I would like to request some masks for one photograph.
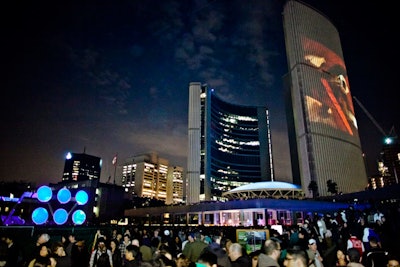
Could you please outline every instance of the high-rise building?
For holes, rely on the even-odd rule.
[[[183,201],[182,196],[183,186],[183,169],[178,166],[173,167],[169,165],[169,160],[162,158],[155,152],[151,152],[132,157],[125,160],[125,161],[122,165],[122,186],[125,187],[125,192],[135,196],[160,200],[166,202],[166,204],[179,203]],[[181,179],[180,184],[181,188],[177,188],[179,184],[177,179]],[[179,201],[178,196],[182,198]]]
[[[183,168],[179,166],[170,166],[168,167],[167,182],[167,195],[166,204],[179,204],[183,203],[184,199],[183,188],[184,188],[183,184],[184,184]]]
[[[367,178],[349,84],[338,31],[329,19],[318,11],[311,7],[299,2],[290,0],[285,4],[283,14],[284,33],[289,73],[285,78],[285,84],[287,91],[287,113],[293,180],[294,184],[301,184],[304,192],[309,196],[314,195],[324,196],[329,195],[327,181],[330,180],[336,184],[339,192],[348,193],[363,190],[367,185]],[[314,188],[311,193],[309,189]]]
[[[83,153],[67,153],[65,163],[62,181],[83,181],[87,180],[100,179],[101,170],[102,162],[101,158]]]
[[[262,181],[270,181],[274,179],[273,173],[272,150],[268,109],[264,107],[235,105],[224,101],[209,87],[198,82],[191,82],[189,86],[188,146],[188,160],[186,182],[186,200],[188,204],[212,200],[223,200],[221,194],[242,185]]]
[[[387,137],[384,144],[378,160],[378,170],[381,178],[380,183],[377,184],[376,187],[383,187],[395,184],[398,184],[399,180],[400,170],[400,144],[398,141],[397,135],[393,137]],[[374,189],[374,185],[370,183],[370,187]]]

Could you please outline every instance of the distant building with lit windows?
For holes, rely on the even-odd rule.
[[[300,184],[307,197],[325,196],[330,195],[326,181],[330,180],[336,183],[339,192],[348,193],[357,192],[365,189],[368,182],[353,104],[348,78],[338,31],[329,19],[317,10],[307,5],[297,1],[287,1],[284,7],[283,20],[286,50],[289,73],[285,77],[288,128],[293,180],[293,184]],[[313,193],[308,189],[310,185],[314,188]]]
[[[184,171],[182,167],[178,166],[170,166],[168,169],[167,190],[167,197],[166,204],[179,204],[183,203],[184,199],[183,189],[184,179],[183,181],[184,175]]]
[[[224,101],[209,87],[198,82],[190,82],[189,87],[188,145],[188,157],[186,183],[186,204],[196,203],[201,201],[218,200],[224,200],[222,194],[235,188],[250,183],[274,180],[273,169],[271,139],[268,111],[266,107],[258,106],[247,106],[237,105]]]
[[[76,181],[95,180],[100,179],[101,170],[102,164],[102,158],[94,156],[83,153],[72,153],[68,152],[66,156],[64,170],[63,174],[62,181]]]
[[[125,188],[125,192],[132,196],[161,200],[167,203],[165,204],[180,203],[183,201],[183,171],[182,167],[176,166],[169,166],[169,160],[162,158],[154,152],[139,155],[126,159],[122,166],[122,186]]]
[[[399,183],[400,167],[400,144],[396,135],[389,137],[385,138],[385,142],[381,151],[380,156],[377,162],[378,166],[378,170],[379,174],[372,176],[369,180],[369,188],[374,189],[391,186]]]

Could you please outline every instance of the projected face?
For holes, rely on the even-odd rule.
[[[348,81],[345,66],[342,58],[325,46],[313,40],[303,37],[302,44],[304,51],[304,59],[307,64],[312,66],[321,71],[320,84],[312,88],[308,88],[307,92],[305,96],[307,113],[310,121],[314,122],[323,123],[333,128],[338,129],[353,136],[354,129],[358,129],[354,113]]]

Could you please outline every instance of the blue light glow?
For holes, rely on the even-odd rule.
[[[59,209],[58,209],[54,212],[53,219],[56,224],[61,225],[65,224],[68,218],[68,214],[66,210],[62,208],[61,208]]]
[[[85,191],[81,190],[77,192],[75,198],[78,205],[85,205],[88,201],[88,195]]]
[[[73,222],[78,225],[80,225],[84,223],[86,219],[86,215],[84,211],[80,210],[77,210],[73,213],[72,218]]]
[[[41,186],[37,191],[37,199],[41,202],[48,202],[52,197],[52,191],[50,187],[46,186]]]
[[[68,160],[72,158],[72,155],[69,151],[66,155],[66,159]]]
[[[57,196],[58,201],[62,204],[68,203],[71,199],[71,193],[67,188],[63,188],[58,191]]]
[[[40,225],[46,223],[48,219],[48,212],[45,208],[41,207],[39,207],[34,210],[32,214],[32,220],[35,224]]]
[[[389,137],[386,137],[384,141],[385,144],[389,145],[393,143],[393,139]]]

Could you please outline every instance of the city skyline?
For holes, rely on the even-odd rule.
[[[0,179],[7,181],[31,181],[39,184],[61,182],[66,152],[82,153],[86,149],[86,153],[103,158],[101,179],[104,183],[113,172],[112,160],[117,153],[119,160],[150,151],[156,151],[171,162],[186,169],[188,92],[187,86],[190,81],[206,82],[225,100],[235,104],[268,106],[271,122],[273,159],[276,180],[291,182],[288,141],[283,100],[282,77],[287,71],[281,14],[284,4],[280,1],[252,1],[246,6],[240,1],[162,1],[121,1],[118,5],[105,0],[98,4],[42,1],[38,3],[11,3],[7,10],[12,15],[4,30],[7,37],[2,46],[6,52],[5,63],[7,67],[3,84],[4,92],[2,111],[4,128],[1,140],[1,156]],[[365,106],[387,133],[393,125],[398,128],[396,98],[391,95],[396,86],[394,68],[389,67],[388,61],[398,55],[397,45],[389,33],[395,31],[393,10],[371,3],[364,3],[363,9],[345,1],[327,1],[323,3],[306,1],[329,17],[337,27],[340,35],[351,91]],[[371,167],[381,148],[381,133],[361,109],[354,103],[362,147]],[[379,10],[388,15],[376,22],[370,19]]]

